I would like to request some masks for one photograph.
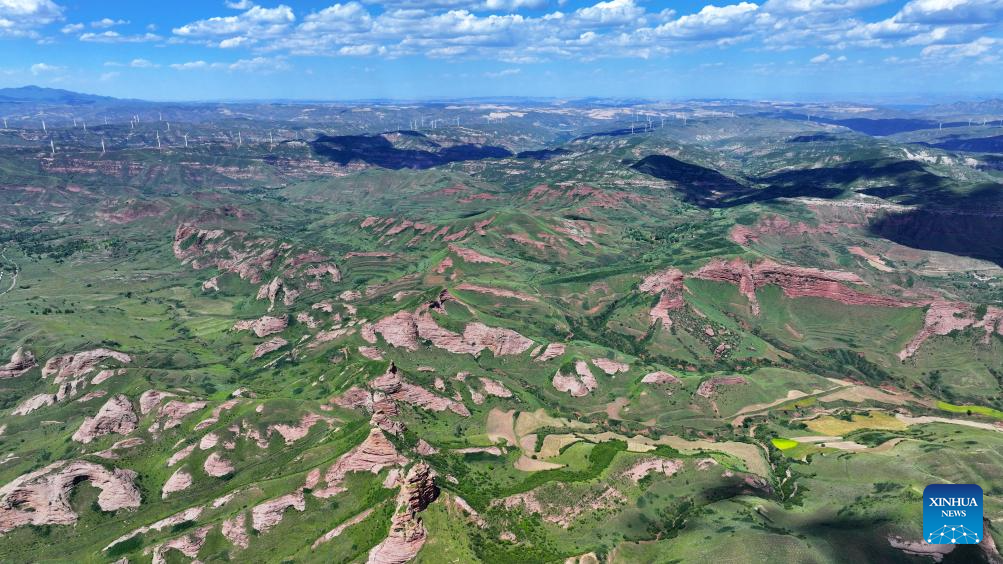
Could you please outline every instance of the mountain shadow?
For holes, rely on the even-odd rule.
[[[502,147],[466,144],[443,147],[429,140],[425,143],[431,150],[398,148],[382,136],[354,135],[320,136],[310,144],[315,153],[341,165],[346,165],[353,161],[361,161],[372,165],[390,169],[424,169],[447,164],[452,162],[510,157],[514,154]]]

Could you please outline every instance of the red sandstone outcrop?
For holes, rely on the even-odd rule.
[[[329,497],[346,490],[341,484],[349,472],[368,472],[377,474],[384,468],[402,465],[407,462],[406,458],[399,454],[380,429],[374,428],[370,432],[366,440],[340,457],[324,474],[325,488],[312,492],[316,497],[323,498]]]
[[[256,359],[281,348],[288,344],[288,341],[280,337],[273,337],[272,339],[256,346],[251,359]]]
[[[164,398],[177,396],[176,394],[155,390],[147,390],[141,394],[139,400],[140,410],[141,414],[145,415],[148,413],[161,402]]]
[[[144,534],[150,531],[161,531],[165,528],[196,520],[200,517],[204,510],[204,506],[196,506],[180,512],[146,526],[140,527],[116,539],[107,545],[103,550],[106,551],[118,544],[141,534]]]
[[[233,327],[233,331],[240,331],[249,330],[253,331],[256,336],[263,337],[286,330],[288,323],[287,316],[278,317],[268,316],[264,316],[255,320],[244,320],[236,322]]]
[[[652,473],[660,473],[666,476],[671,476],[683,467],[683,462],[679,460],[659,458],[652,458],[639,461],[634,464],[623,473],[623,476],[631,480],[632,482],[637,483],[643,478]]]
[[[905,307],[913,304],[899,299],[880,295],[863,293],[846,286],[846,284],[864,285],[865,283],[858,275],[849,272],[798,267],[780,264],[767,260],[751,265],[737,258],[730,261],[715,259],[691,275],[696,278],[707,280],[732,283],[738,285],[740,291],[749,301],[754,314],[758,316],[760,308],[755,292],[758,288],[768,285],[775,285],[781,288],[785,296],[792,298],[803,297],[813,297],[832,300],[849,305],[860,305],[886,307]]]
[[[490,287],[467,283],[462,283],[455,288],[458,290],[479,293],[501,297],[515,299],[527,302],[538,302],[539,298],[520,292],[504,289]]]
[[[100,348],[94,350],[54,357],[48,360],[42,369],[42,377],[47,379],[51,374],[55,376],[54,382],[58,383],[67,378],[73,378],[81,376],[93,370],[100,363],[106,359],[110,358],[125,364],[131,362],[132,358],[126,354],[108,349]]]
[[[511,261],[504,259],[485,255],[471,249],[458,246],[454,244],[449,244],[448,247],[450,251],[454,253],[464,261],[469,263],[482,264],[493,264],[512,265]]]
[[[96,501],[102,511],[116,511],[120,509],[140,507],[140,493],[134,484],[136,472],[125,469],[108,469],[98,464],[84,461],[59,461],[40,469],[20,476],[0,488],[0,533],[5,533],[23,525],[71,525],[76,523],[77,517],[70,504],[71,493],[75,485],[85,479],[101,491]]]
[[[52,394],[39,394],[24,400],[16,406],[12,413],[14,415],[27,415],[40,408],[50,406],[56,404],[56,397]]]
[[[422,548],[427,538],[427,532],[418,514],[438,497],[440,491],[434,482],[434,474],[428,465],[420,461],[408,471],[397,498],[397,506],[387,538],[369,551],[368,564],[402,564],[413,559]]]
[[[102,451],[95,452],[94,455],[102,458],[111,460],[119,458],[118,450],[122,450],[132,448],[140,445],[145,444],[145,440],[138,437],[132,437],[115,442],[109,448]]]
[[[396,347],[412,351],[418,350],[418,332],[413,314],[406,311],[400,311],[390,316],[384,318],[373,324],[373,330],[381,334],[386,342]]]
[[[165,555],[169,550],[177,550],[189,558],[195,559],[205,542],[206,538],[213,528],[213,525],[207,525],[197,529],[191,533],[170,540],[160,545],[153,547],[152,552],[153,553],[152,564],[167,564],[167,559]],[[144,554],[151,552],[151,549],[147,549]]]
[[[286,444],[291,444],[307,435],[314,424],[321,421],[328,421],[328,419],[319,415],[312,413],[308,413],[303,415],[298,425],[295,426],[283,424],[269,425],[269,436],[273,430],[282,436]]]
[[[534,360],[541,362],[544,362],[564,355],[567,347],[561,343],[549,343],[543,353]]]
[[[616,374],[626,372],[630,369],[629,365],[606,358],[598,358],[592,359],[592,363],[608,375],[612,376]]]
[[[233,472],[234,470],[232,463],[225,459],[218,453],[214,452],[207,457],[203,465],[203,468],[206,474],[213,477],[221,477]]]
[[[781,216],[774,215],[761,218],[758,223],[752,226],[735,225],[730,232],[730,238],[740,245],[746,246],[752,242],[758,242],[761,237],[767,235],[789,237],[799,237],[808,234],[817,234],[821,233],[832,234],[838,233],[837,225],[821,224],[815,228],[802,222],[794,223]]]
[[[385,393],[394,400],[407,403],[430,410],[439,412],[448,410],[465,417],[470,415],[469,410],[461,403],[455,400],[437,395],[419,386],[405,381],[395,365],[391,363],[386,373],[374,379],[370,385],[374,389]]]
[[[168,478],[162,489],[162,499],[166,499],[169,494],[185,490],[192,485],[193,481],[192,475],[183,469],[179,469]]]
[[[354,386],[341,394],[331,399],[332,402],[341,407],[348,409],[353,409],[362,408],[371,411],[373,404],[372,394],[361,388]]]
[[[662,327],[667,328],[672,325],[672,320],[668,312],[683,308],[685,304],[682,293],[684,274],[678,269],[671,268],[648,276],[639,284],[639,290],[646,293],[659,296],[659,300],[649,313],[652,325],[658,321],[662,321]]]
[[[203,401],[184,402],[173,400],[161,406],[159,413],[159,417],[164,419],[162,428],[165,430],[173,428],[181,424],[184,418],[206,407],[207,402]]]
[[[951,553],[957,546],[949,544],[929,544],[921,539],[917,541],[911,541],[895,535],[887,537],[889,544],[893,547],[911,555],[918,556],[925,556],[929,557],[935,562],[941,562],[946,554]]]
[[[598,388],[598,383],[588,367],[587,363],[583,361],[577,361],[575,365],[576,375],[565,375],[558,371],[554,376],[552,380],[552,385],[559,391],[565,392],[574,397],[582,397]]]
[[[267,501],[256,506],[251,510],[252,520],[252,528],[260,532],[265,532],[277,525],[282,520],[284,512],[287,508],[291,507],[301,512],[306,508],[304,495],[302,491],[297,491],[272,500]]]
[[[362,346],[358,348],[359,353],[367,359],[379,361],[384,359],[382,352],[378,348]]]
[[[739,376],[731,376],[729,377],[713,377],[704,381],[700,384],[696,393],[702,397],[709,398],[714,394],[719,387],[727,385],[747,384],[747,380],[743,377]]]
[[[915,354],[919,348],[926,340],[935,335],[944,336],[958,330],[963,330],[969,327],[984,329],[985,335],[982,342],[987,345],[994,332],[1003,335],[1003,309],[995,307],[988,307],[986,312],[981,319],[976,319],[974,311],[968,304],[940,300],[930,303],[925,316],[923,327],[897,356],[903,361]]]
[[[72,436],[73,440],[86,444],[97,438],[111,433],[122,434],[129,434],[137,428],[138,418],[135,413],[128,397],[119,393],[108,400],[93,418],[86,418],[79,428]]]
[[[236,516],[224,521],[221,526],[221,532],[224,537],[237,547],[242,548],[247,548],[250,542],[250,538],[246,528],[246,518],[243,512]]]
[[[91,380],[91,385],[97,385],[113,377],[124,375],[126,373],[126,369],[107,369],[99,371]]]
[[[667,372],[661,371],[656,371],[645,375],[642,379],[642,383],[651,384],[676,384],[681,383],[681,380],[675,376]]]
[[[218,422],[223,411],[229,410],[237,406],[240,402],[240,398],[234,398],[224,402],[213,409],[209,417],[201,421],[194,426],[194,431],[199,431],[213,425]]]
[[[499,381],[490,378],[480,377],[479,380],[483,386],[484,392],[490,395],[502,398],[509,398],[513,396],[513,393]]]
[[[37,362],[34,356],[31,352],[19,347],[12,355],[9,362],[0,367],[0,379],[13,378],[20,376],[37,366]]]
[[[317,539],[311,546],[311,550],[316,550],[317,547],[324,543],[328,542],[342,534],[347,528],[359,523],[366,519],[372,512],[372,509],[367,509],[343,522]]]
[[[196,444],[192,444],[183,448],[174,454],[169,458],[167,462],[167,466],[169,467],[173,466],[182,460],[186,458],[193,452],[197,445]]]

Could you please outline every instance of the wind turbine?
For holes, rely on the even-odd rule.
[[[54,142],[50,137],[50,143],[51,153],[53,157],[55,154],[55,149]]]
[[[106,151],[105,146],[105,142],[104,138],[101,139],[101,143],[102,149],[101,154],[104,155]]]
[[[3,118],[4,125],[4,129],[7,129],[8,127],[8,125],[7,118]]]
[[[161,149],[161,143],[159,135],[159,129],[156,133],[156,137],[158,150]]]
[[[241,133],[242,132],[238,131],[238,147],[242,146],[242,138]]]
[[[84,132],[87,132],[87,128],[86,123],[85,121],[82,121],[82,124]]]
[[[43,132],[47,132],[46,125],[44,119],[40,122],[42,123]]]
[[[166,122],[167,127],[167,131],[170,131],[171,129],[170,122]]]
[[[185,148],[188,148],[188,136],[187,134],[183,134],[185,146]]]

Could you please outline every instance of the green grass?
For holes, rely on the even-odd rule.
[[[786,450],[791,449],[796,447],[800,444],[796,441],[786,438],[776,437],[771,439],[772,444],[777,448],[781,450]]]
[[[1003,411],[988,407],[983,406],[963,405],[955,405],[942,401],[937,401],[937,407],[942,410],[954,413],[959,413],[976,414],[998,419],[1003,419]]]

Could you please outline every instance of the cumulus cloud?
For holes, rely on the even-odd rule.
[[[0,0],[0,37],[37,37],[37,28],[62,20],[63,16],[63,11],[61,7],[50,0]]]
[[[52,65],[45,63],[36,63],[30,66],[30,71],[33,75],[38,76],[43,74],[60,72],[66,69],[61,66]]]
[[[809,63],[816,64],[820,64],[828,62],[831,58],[828,53],[822,53],[810,59]]]
[[[488,78],[500,78],[517,75],[521,73],[521,69],[517,68],[509,68],[494,72],[485,72],[484,76]]]
[[[126,20],[119,19],[117,20],[109,18],[104,18],[97,21],[91,22],[91,27],[100,29],[107,28],[128,24],[129,22]]]
[[[997,54],[1001,41],[995,38],[981,37],[968,43],[959,44],[931,45],[924,48],[921,52],[921,56],[928,59],[957,59],[978,58],[987,62],[998,59]]]
[[[102,43],[135,43],[159,41],[163,38],[158,35],[151,33],[138,34],[134,35],[122,34],[118,32],[109,30],[102,32],[92,32],[84,33],[79,36],[80,40],[85,42]]]
[[[215,17],[190,23],[174,29],[173,32],[178,36],[195,38],[228,35],[247,35],[272,36],[288,29],[295,20],[294,12],[289,6],[281,5],[274,8],[263,8],[259,6],[254,6],[237,16]]]
[[[905,5],[897,16],[899,20],[906,22],[933,24],[959,24],[998,23],[1003,17],[1003,0],[913,0]]]
[[[705,6],[696,14],[686,15],[658,27],[657,31],[661,34],[688,40],[696,40],[719,39],[729,37],[738,37],[746,34],[750,25],[755,19],[759,6],[748,2],[720,7],[712,5]]]

